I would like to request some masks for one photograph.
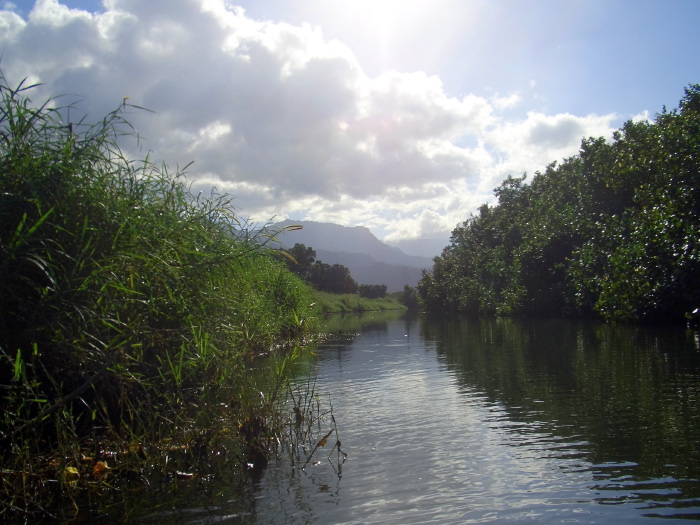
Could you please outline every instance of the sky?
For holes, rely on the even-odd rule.
[[[11,86],[24,79],[43,84],[30,95],[38,103],[53,95],[66,95],[58,100],[76,103],[70,117],[97,121],[124,100],[152,111],[130,110],[127,116],[143,140],[124,146],[130,156],[164,161],[172,172],[184,166],[193,191],[229,193],[239,216],[256,225],[290,218],[366,227],[388,243],[417,238],[445,239],[484,202],[494,202],[493,190],[509,175],[531,174],[578,152],[583,137],[607,137],[629,119],[653,118],[663,107],[676,108],[688,84],[700,83],[697,29],[700,25],[700,0],[280,0],[236,1],[216,0],[0,0],[0,69]]]

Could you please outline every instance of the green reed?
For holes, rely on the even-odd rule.
[[[177,441],[180,453],[228,435],[243,443],[239,430],[245,398],[250,398],[247,365],[250,356],[281,347],[294,347],[315,330],[309,288],[270,255],[262,242],[276,234],[268,228],[255,238],[245,237],[228,195],[192,195],[182,170],[171,175],[167,166],[129,158],[119,146],[125,141],[138,138],[123,114],[134,108],[125,101],[96,124],[64,121],[59,98],[34,107],[29,96],[33,87],[24,83],[11,88],[0,73],[0,339],[0,468],[0,519],[50,514],[51,498],[71,498],[106,480],[141,477],[144,463],[164,466],[176,447],[162,444]],[[272,410],[270,404],[254,406],[257,411]]]

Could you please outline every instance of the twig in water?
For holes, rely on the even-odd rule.
[[[328,438],[334,431],[333,427],[322,439],[318,441],[311,452],[306,461],[302,467],[303,470],[309,462],[313,456],[313,455],[318,448],[321,447],[325,446],[327,443]]]

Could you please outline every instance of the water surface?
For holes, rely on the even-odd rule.
[[[700,368],[697,334],[682,329],[623,327],[576,321],[432,320],[409,315],[397,320],[370,314],[336,320],[332,330],[342,332],[343,338],[318,346],[317,392],[330,398],[347,460],[342,464],[321,454],[301,472],[291,470],[286,462],[271,466],[256,486],[253,519],[260,523],[490,523],[508,521],[602,523],[637,523],[655,518],[700,519]]]
[[[593,322],[555,320],[521,321],[502,319],[435,319],[396,313],[335,316],[327,325],[334,338],[314,349],[316,357],[309,377],[305,368],[296,376],[299,386],[312,385],[322,411],[333,411],[346,460],[333,449],[334,437],[303,468],[284,457],[248,478],[234,482],[224,477],[179,484],[159,493],[144,492],[144,523],[364,524],[369,523],[652,523],[700,519],[700,346],[697,333],[680,328],[612,326]]]

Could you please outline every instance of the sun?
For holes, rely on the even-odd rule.
[[[408,29],[421,21],[421,17],[435,7],[435,2],[424,0],[361,0],[344,3],[361,15],[368,30],[373,30],[378,34],[389,37],[402,31],[402,28]]]
[[[375,53],[377,59],[394,55],[399,51],[405,41],[418,32],[425,19],[447,2],[444,0],[331,0],[323,3],[327,15],[333,19],[333,25],[342,24],[345,32],[352,33],[352,42],[360,42],[371,49],[370,53]]]

